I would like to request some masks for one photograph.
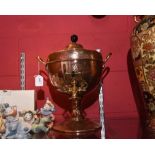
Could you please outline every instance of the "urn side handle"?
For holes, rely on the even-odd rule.
[[[41,59],[38,55],[37,60],[46,66],[47,62],[46,64],[46,60],[45,62],[42,58]]]
[[[112,53],[108,53],[106,57],[103,62],[104,62],[103,66],[102,67],[102,75],[100,79],[100,80],[103,84],[103,81],[107,75],[108,75],[110,71],[110,67],[105,66],[106,62],[109,60],[112,55]]]
[[[108,53],[106,57],[103,62],[104,62],[104,63],[102,67],[104,70],[106,62],[109,60],[112,55],[111,51],[110,53]]]

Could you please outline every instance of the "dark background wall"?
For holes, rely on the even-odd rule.
[[[132,91],[128,73],[127,60],[127,55],[130,48],[130,38],[132,30],[134,26],[133,16],[106,16],[100,19],[97,19],[89,15],[81,16],[64,16],[66,15],[60,16],[52,15],[50,16],[0,16],[0,85],[0,89],[20,89],[19,68],[19,63],[20,53],[23,49],[26,54],[26,89],[32,89],[39,90],[34,85],[34,77],[37,73],[37,62],[36,57],[39,56],[46,60],[48,54],[64,48],[70,41],[70,37],[72,34],[76,34],[80,37],[78,42],[88,49],[95,49],[99,48],[102,49],[103,59],[109,51],[113,54],[107,65],[111,68],[110,74],[109,74],[104,81],[104,89],[105,113],[106,117],[122,118],[123,117],[138,117],[138,114]],[[92,117],[98,117],[98,102],[97,100],[85,111]],[[49,96],[51,98],[48,87],[45,81],[45,85],[41,88],[45,92],[45,96]],[[36,100],[37,106],[39,109],[43,104],[45,100]],[[60,114],[64,111],[60,107],[56,105],[57,110],[56,114]],[[44,70],[43,64],[40,69]]]

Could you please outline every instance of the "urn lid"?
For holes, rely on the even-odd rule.
[[[77,43],[78,39],[78,36],[76,35],[72,35],[71,38],[71,43],[70,43],[62,50],[55,52],[51,53],[48,57],[48,58],[47,62],[51,62],[50,63],[57,61],[62,61],[83,60],[87,59],[88,60],[103,61],[101,53],[96,50],[92,50],[84,49],[82,45]]]
[[[77,44],[78,38],[78,36],[74,34],[71,36],[71,43],[69,45],[68,44],[64,50],[78,49],[83,49],[84,50],[82,45],[81,44]]]

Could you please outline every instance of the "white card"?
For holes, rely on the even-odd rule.
[[[43,86],[43,77],[40,75],[36,75],[35,78],[35,86]]]
[[[32,110],[32,112],[35,108],[35,91],[33,90],[0,90],[0,104],[8,103],[11,106],[17,106],[17,110],[19,111],[23,111]]]

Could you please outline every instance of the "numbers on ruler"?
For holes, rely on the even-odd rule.
[[[25,53],[23,52],[21,52],[20,59],[20,86],[22,90],[25,90]]]

